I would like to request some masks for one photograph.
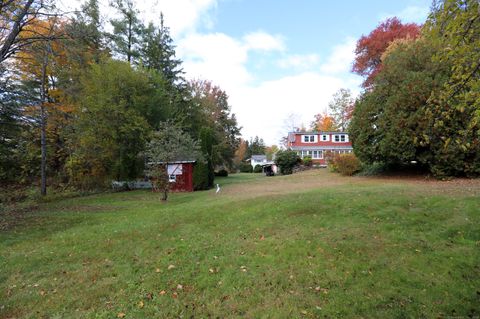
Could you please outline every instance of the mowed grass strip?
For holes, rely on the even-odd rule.
[[[463,190],[461,183],[452,186],[455,191],[438,193],[421,183],[367,179],[340,178],[323,170],[284,177],[266,178],[260,175],[233,175],[220,181],[223,190],[216,196],[213,191],[172,195],[168,203],[160,202],[159,195],[144,191],[99,195],[70,199],[43,205],[40,211],[29,214],[23,223],[0,234],[0,318],[79,318],[222,317],[272,318],[361,317],[366,318],[480,316],[480,202],[477,183]],[[270,194],[277,183],[282,185],[282,194]],[[256,196],[247,196],[251,188]],[[302,181],[312,186],[302,188]]]

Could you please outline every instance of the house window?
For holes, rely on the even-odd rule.
[[[169,182],[176,182],[176,175],[172,174],[170,175],[169,176]]]
[[[313,151],[313,155],[312,158],[315,159],[322,159],[323,157],[323,151],[319,150],[315,150],[317,151]]]
[[[303,141],[306,143],[310,143],[315,142],[315,135],[304,135],[303,137]]]
[[[321,140],[324,141],[328,141],[328,135],[324,134],[325,135],[321,135]]]
[[[340,135],[340,140],[341,142],[345,142],[345,135]]]
[[[300,157],[303,158],[307,157],[314,158],[315,151],[303,150],[304,151],[300,151],[299,154]]]
[[[340,135],[334,135],[334,141],[337,142],[346,142],[347,140],[347,139],[346,135],[342,134],[338,134]]]

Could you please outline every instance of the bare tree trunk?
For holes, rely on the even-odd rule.
[[[163,188],[163,196],[162,200],[165,201],[167,201],[168,197],[169,185],[170,181],[169,183],[168,165],[168,164],[168,163],[164,165],[164,172],[162,178],[164,179]]]
[[[40,106],[41,116],[40,120],[41,128],[41,195],[44,196],[47,194],[46,175],[46,159],[47,154],[46,145],[46,127],[47,117],[45,108],[46,96],[46,86],[48,58],[48,50],[46,49],[44,53],[44,57],[42,66],[41,89],[41,97]],[[46,45],[49,46],[48,42]]]

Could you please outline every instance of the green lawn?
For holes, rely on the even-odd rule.
[[[426,318],[480,316],[480,181],[443,182],[403,179],[343,178],[322,169],[283,177],[265,177],[259,174],[240,174],[217,180],[223,190],[217,195],[212,191],[172,195],[168,203],[161,203],[158,195],[145,191],[105,194],[69,199],[42,204],[37,211],[29,213],[15,226],[0,233],[0,318],[192,318],[242,317],[251,318],[291,318],[342,317],[387,318],[422,317]]]

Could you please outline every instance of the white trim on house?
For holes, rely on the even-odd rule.
[[[301,150],[297,151],[297,153],[302,159],[308,156],[309,157],[313,159],[323,159],[323,150],[317,149],[315,150]]]
[[[303,159],[304,158],[308,156],[312,158],[313,159],[324,159],[324,156],[325,152],[331,152],[335,154],[348,154],[353,153],[353,149],[351,148],[335,148],[329,147],[331,148],[325,147],[327,148],[319,149],[311,149],[311,148],[307,150],[305,149],[301,149],[297,148],[296,151],[298,156]]]

